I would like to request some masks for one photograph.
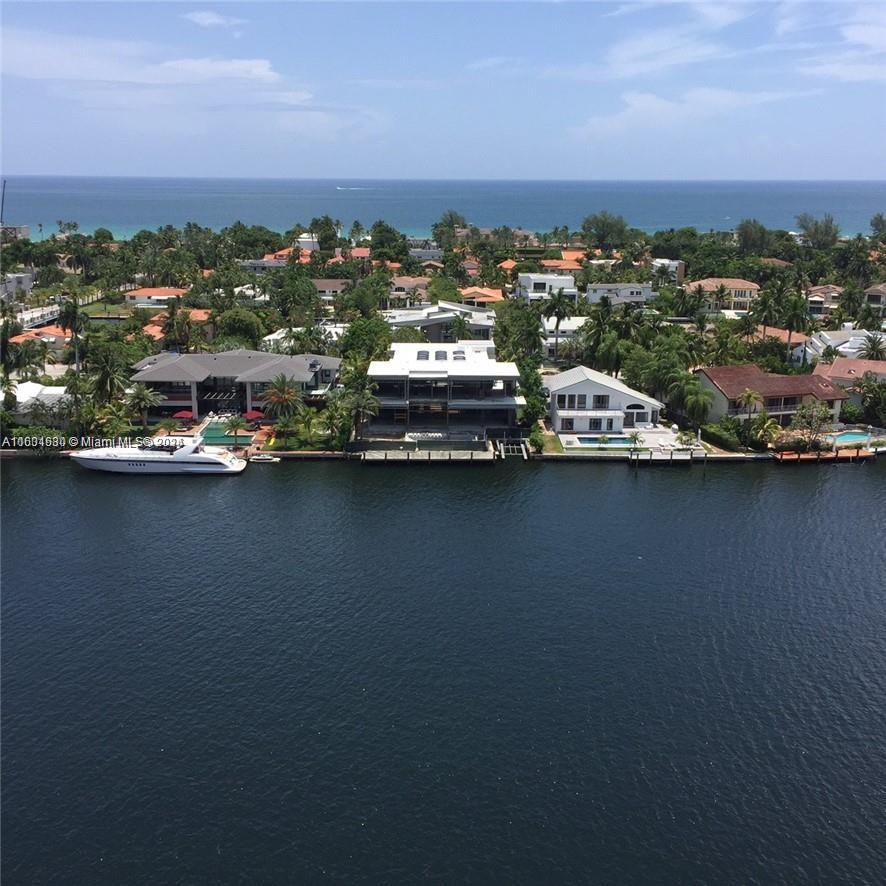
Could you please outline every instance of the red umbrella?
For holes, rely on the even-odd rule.
[[[264,418],[264,412],[257,410],[249,410],[244,413],[244,418],[248,420],[252,421]]]
[[[193,412],[188,410],[182,410],[173,414],[172,418],[179,419],[193,419]]]

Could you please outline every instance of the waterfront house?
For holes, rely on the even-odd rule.
[[[699,368],[694,371],[702,387],[712,392],[714,398],[707,419],[714,422],[726,416],[747,417],[747,407],[740,404],[740,398],[745,390],[756,391],[764,401],[752,409],[752,414],[764,410],[784,427],[788,426],[800,405],[811,403],[826,403],[832,414],[833,421],[837,422],[842,402],[849,397],[844,391],[825,378],[817,375],[784,375],[765,372],[757,366],[750,364]]]
[[[454,343],[419,344],[415,343],[393,343],[387,359],[371,361],[368,376],[376,383],[380,409],[373,425],[379,428],[394,426],[405,429],[426,428],[444,429],[506,427],[514,425],[518,408],[525,405],[525,399],[517,393],[519,371],[515,363],[496,361],[494,345],[489,341],[461,340]]]
[[[590,304],[598,304],[605,295],[613,305],[630,304],[643,305],[650,300],[657,297],[658,293],[653,291],[651,283],[588,283],[585,295]]]
[[[126,304],[132,307],[150,308],[154,307],[165,307],[170,300],[178,299],[187,294],[188,289],[172,287],[142,287],[126,292],[124,298]]]
[[[166,352],[148,357],[136,364],[131,381],[144,384],[165,396],[160,410],[171,412],[190,409],[195,419],[211,411],[243,412],[261,408],[263,393],[270,382],[281,374],[298,384],[306,396],[323,397],[336,380],[341,361],[337,358],[310,354],[288,356],[244,349],[216,353],[178,354]]]
[[[713,277],[687,283],[686,287],[693,292],[699,291],[705,295],[705,309],[711,313],[725,311],[745,312],[749,311],[760,290],[759,285],[753,282],[737,278],[725,278]]]
[[[545,379],[545,386],[550,393],[550,415],[552,428],[556,433],[597,432],[608,434],[620,433],[637,428],[652,427],[658,423],[663,404],[646,394],[635,390],[609,375],[583,366],[579,366]]]
[[[495,323],[495,315],[494,311],[453,302],[441,301],[436,304],[432,304],[414,308],[389,310],[382,312],[385,320],[394,329],[409,327],[421,330],[429,342],[442,342],[453,341],[458,337],[451,332],[456,318],[461,317],[466,321],[472,339],[490,340]]]
[[[570,274],[538,273],[520,273],[518,277],[515,289],[514,296],[530,303],[538,301],[546,301],[561,290],[566,297],[577,299],[577,293],[574,276]]]
[[[60,411],[67,397],[65,385],[48,386],[33,382],[17,382],[15,389],[15,402],[10,411],[18,423],[45,425],[51,427],[58,427],[64,424],[64,417]]]
[[[819,362],[814,369],[813,374],[825,379],[838,386],[848,393],[851,401],[856,405],[860,406],[862,402],[861,395],[854,390],[855,384],[867,374],[872,374],[877,381],[886,381],[886,361],[880,361],[837,357],[830,363]]]

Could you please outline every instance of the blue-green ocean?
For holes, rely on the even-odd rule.
[[[423,237],[446,209],[457,209],[472,223],[483,227],[506,225],[542,232],[563,224],[576,229],[587,215],[603,209],[623,215],[631,225],[647,231],[692,226],[702,231],[731,229],[742,219],[752,217],[773,228],[793,229],[799,212],[819,216],[830,211],[846,234],[867,233],[872,215],[886,211],[886,182],[781,182],[431,181],[139,178],[8,176],[4,218],[7,223],[31,225],[34,239],[54,231],[58,219],[77,221],[84,232],[104,225],[119,238],[167,224],[182,226],[189,220],[217,230],[238,220],[282,231],[327,213],[347,226],[357,219],[367,226],[380,218],[411,235]]]

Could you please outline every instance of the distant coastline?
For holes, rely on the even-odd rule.
[[[456,209],[478,227],[505,225],[543,231],[564,224],[577,228],[585,215],[603,209],[623,215],[631,225],[645,231],[694,226],[700,231],[732,229],[742,218],[754,217],[770,228],[791,229],[798,213],[833,214],[844,234],[867,233],[870,216],[886,210],[886,181],[706,181],[432,180],[252,178],[122,177],[7,175],[5,222],[31,226],[34,239],[39,239],[39,224],[48,236],[58,219],[76,220],[83,232],[107,226],[117,238],[127,238],[145,228],[153,230],[167,223],[182,227],[188,220],[217,230],[239,220],[281,231],[327,213],[349,226],[356,218],[367,225],[381,217],[411,236],[428,236],[431,224],[447,209]]]

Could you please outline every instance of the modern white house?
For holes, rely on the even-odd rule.
[[[5,301],[21,300],[31,293],[35,280],[35,274],[31,272],[12,272],[6,273],[0,283],[0,300]]]
[[[575,341],[579,331],[589,319],[587,316],[574,316],[561,319],[558,333],[556,317],[542,317],[542,324],[544,337],[543,348],[549,359],[553,359],[556,355],[557,348],[562,347],[564,343]]]
[[[545,385],[550,393],[550,415],[552,428],[556,433],[597,432],[612,434],[656,425],[664,405],[648,395],[630,388],[617,379],[598,371],[582,366],[578,366],[545,379]]]
[[[565,296],[576,300],[578,294],[576,289],[574,276],[569,274],[537,273],[522,273],[518,275],[514,296],[528,302],[532,302],[548,300],[561,290]]]
[[[472,340],[487,340],[491,338],[496,316],[494,311],[441,300],[440,302],[419,307],[386,311],[382,312],[385,320],[394,329],[409,327],[419,329],[423,332],[429,342],[451,342],[459,337],[453,333],[453,325],[458,317],[464,318]]]
[[[815,333],[803,344],[799,344],[792,350],[793,360],[802,361],[804,347],[806,359],[809,363],[814,359],[820,359],[825,350],[830,347],[837,351],[840,356],[854,359],[858,358],[865,345],[865,338],[872,333],[866,330],[851,329],[851,324],[845,324],[844,328],[837,330],[822,330]]]
[[[517,393],[519,371],[515,363],[496,361],[494,346],[489,341],[461,340],[454,343],[393,343],[387,360],[375,360],[369,364],[368,375],[377,385],[376,393],[380,408],[372,426],[401,426],[404,430],[420,428],[444,429],[506,427],[515,424],[517,408],[525,405],[525,398]]]
[[[149,308],[158,307],[165,307],[169,301],[181,298],[189,291],[183,288],[169,287],[142,287],[127,291],[124,296],[125,302],[128,306]]]
[[[265,336],[262,340],[262,349],[273,352],[277,351],[285,342],[290,333],[300,333],[305,331],[305,327],[295,327],[291,330],[285,327]],[[342,337],[349,327],[349,323],[336,323],[329,320],[323,320],[316,325],[329,338],[330,342],[335,343]]]
[[[605,295],[613,305],[626,304],[644,304],[658,295],[652,288],[652,284],[648,283],[589,283],[585,293],[586,298],[592,304],[598,304]]]

